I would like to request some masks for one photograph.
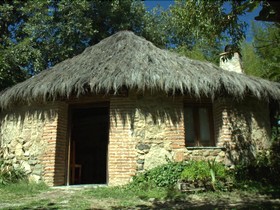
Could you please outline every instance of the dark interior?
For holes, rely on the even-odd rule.
[[[70,180],[70,184],[106,184],[107,180],[107,158],[108,142],[109,120],[109,107],[91,107],[89,108],[76,108],[72,109],[72,121],[71,144],[72,145],[71,152],[71,164],[77,167],[71,167],[71,171],[70,174],[74,174]]]

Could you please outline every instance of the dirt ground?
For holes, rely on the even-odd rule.
[[[0,209],[37,210],[71,209],[84,209],[88,210],[107,209],[144,209],[189,209],[199,209],[203,210],[214,209],[272,209],[280,209],[280,196],[271,194],[270,195],[266,195],[235,192],[217,193],[209,193],[187,194],[184,198],[176,199],[164,199],[160,200],[155,198],[143,199],[139,198],[135,199],[135,197],[130,200],[124,200],[117,198],[110,198],[110,195],[106,198],[96,198],[91,194],[86,192],[90,189],[68,188],[59,188],[45,191],[31,197],[17,198],[4,203],[0,203]]]
[[[143,200],[139,199],[133,206],[126,206],[120,205],[119,201],[115,199],[96,199],[93,197],[84,197],[84,199],[87,199],[91,204],[89,209],[95,210],[100,209],[200,209],[204,210],[213,209],[280,209],[280,196],[271,194],[272,195],[265,195],[245,193],[240,194],[239,192],[233,192],[229,193],[225,193],[213,194],[205,193],[191,194],[187,195],[184,199],[173,200],[169,199],[165,200],[160,200],[152,198],[147,200]],[[64,202],[69,199],[79,191],[79,189],[58,189],[48,192],[44,192],[39,195],[38,198],[47,198],[55,201],[57,197],[64,198]]]

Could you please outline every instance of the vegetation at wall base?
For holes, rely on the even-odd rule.
[[[27,178],[27,176],[25,172],[22,168],[16,168],[11,165],[4,163],[4,161],[0,161],[0,185],[2,185],[19,182],[19,181],[26,180]]]
[[[250,163],[246,163],[238,165],[236,167],[235,171],[236,175],[236,179],[239,181],[248,180],[246,181],[258,182],[263,184],[274,185],[280,185],[280,179],[279,181],[280,173],[280,143],[279,141],[277,142],[273,142],[271,149],[258,155],[255,160],[250,161]]]
[[[187,166],[184,170],[181,175],[181,181],[189,184],[189,189],[197,187],[205,188],[203,189],[208,190],[214,190],[212,191],[221,190],[226,191],[230,190],[233,186],[233,182],[234,178],[233,179],[232,173],[229,169],[220,163],[215,162],[215,160],[210,161],[209,159],[206,163],[206,161],[190,161]]]
[[[280,129],[279,125],[272,127],[272,132],[271,147],[267,150],[260,153],[252,160],[250,162],[242,163],[236,166],[235,171],[235,176],[238,182],[243,182],[243,180],[251,182],[257,182],[266,185],[273,185],[280,186],[280,178],[279,180],[280,174]]]
[[[158,187],[164,188],[175,191],[178,190],[178,185],[183,182],[187,187],[194,191],[199,188],[203,188],[207,191],[220,190],[226,191],[230,190],[233,186],[234,179],[233,177],[233,173],[230,171],[223,165],[214,161],[190,161],[186,162],[171,162],[157,167],[145,172],[141,173],[134,177],[132,182],[127,186],[130,188],[144,189],[148,189]]]
[[[143,187],[155,186],[160,187],[172,187],[176,184],[180,177],[182,172],[187,165],[187,163],[183,162],[167,162],[169,163],[154,168],[143,173],[139,173],[137,176],[133,177],[133,180],[131,184],[130,183],[131,187],[136,187],[134,186]]]

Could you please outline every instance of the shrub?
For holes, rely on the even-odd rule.
[[[240,164],[236,166],[235,173],[236,179],[240,182],[244,180],[261,182],[267,184],[280,184],[280,179],[279,181],[280,173],[280,141],[275,141],[277,142],[273,142],[271,149],[268,151],[258,154],[256,158],[247,163]]]
[[[279,180],[280,174],[280,126],[279,124],[280,120],[280,116],[277,116],[278,124],[272,128],[272,144],[269,150],[259,153],[255,159],[243,164],[237,165],[236,170],[236,177],[238,181],[246,180],[249,181],[254,181],[261,182],[267,184],[280,184],[280,178]]]
[[[210,175],[210,170],[208,165],[207,162],[203,161],[190,161],[188,164],[188,165],[184,170],[181,175],[181,180],[186,182],[191,181],[199,180],[203,181],[207,181],[211,178]]]
[[[199,182],[206,186],[206,185],[212,189],[226,189],[226,184],[229,180],[232,181],[231,175],[227,171],[226,167],[219,163],[214,162],[198,161],[191,161],[189,162],[170,162],[166,164],[157,167],[143,173],[138,174],[137,176],[133,177],[133,181],[129,185],[130,188],[139,189],[150,189],[156,187],[173,188],[178,181],[189,182]]]
[[[172,187],[177,183],[181,176],[182,171],[183,171],[187,164],[184,162],[169,162],[169,163],[156,167],[148,171],[141,173],[134,177],[132,182],[131,186],[143,187],[142,188],[154,186],[159,187]]]
[[[23,180],[27,178],[27,176],[23,169],[19,168],[14,168],[13,166],[6,164],[2,161],[0,161],[0,184],[4,185],[7,184],[11,183],[15,183],[19,181]]]
[[[207,189],[218,190],[216,189],[223,190],[227,190],[229,182],[230,183],[232,183],[232,177],[231,175],[225,166],[220,163],[218,163],[213,160],[214,161],[190,161],[187,166],[184,170],[181,175],[181,180],[184,182],[191,183],[191,186],[196,187],[203,187]]]

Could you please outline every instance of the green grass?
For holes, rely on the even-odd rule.
[[[49,188],[45,183],[41,182],[42,183],[36,183],[23,181],[21,182],[12,184],[4,185],[0,185],[0,190],[4,190],[10,192],[18,194],[24,193],[25,194],[27,193],[26,190],[28,190],[28,193],[33,194],[38,192],[41,191],[48,190]]]
[[[51,202],[47,199],[42,199],[44,200],[35,201],[37,200],[27,203],[29,204],[22,204],[24,205],[19,204],[18,206],[14,206],[5,208],[2,209],[6,210],[11,210],[9,209],[18,210],[31,210],[40,209],[45,210],[58,209],[62,208],[60,206],[56,204]]]
[[[49,189],[49,187],[43,183],[29,183],[25,181],[24,181],[16,183],[5,185],[0,185],[0,191],[1,195],[0,198],[0,202],[3,201],[7,200],[8,202],[11,198],[12,197],[17,197],[32,196],[37,194],[38,193]]]
[[[125,200],[126,199],[137,198],[141,197],[147,199],[151,198],[155,198],[160,199],[166,197],[168,191],[164,188],[152,188],[144,190],[138,189],[133,189],[126,187],[101,187],[99,188],[93,189],[89,192],[88,193],[96,198],[104,198],[121,199]]]
[[[149,186],[145,189],[137,188],[128,186],[118,187],[80,188],[82,189],[72,188],[59,189],[53,188],[49,188],[42,184],[26,183],[22,182],[20,183],[3,186],[0,185],[0,209],[10,209],[21,210],[28,209],[32,210],[39,209],[96,209],[133,209],[141,206],[145,209],[149,209],[153,207],[153,205],[164,203],[162,207],[167,209],[179,203],[184,210],[185,205],[197,205],[197,198],[201,201],[202,205],[213,203],[210,207],[221,208],[221,204],[229,202],[239,202],[243,199],[251,198],[255,200],[249,205],[261,206],[264,204],[255,202],[260,194],[268,196],[275,195],[274,199],[280,197],[280,195],[276,192],[280,192],[278,188],[271,186],[262,186],[257,183],[242,183],[246,186],[241,189],[234,190],[233,192],[223,192],[219,191],[213,192],[208,192],[192,194],[179,192],[171,188],[153,187]],[[268,204],[274,208],[279,206],[272,204]],[[243,203],[246,204],[247,200]]]
[[[49,190],[49,186],[48,188],[44,183],[29,183],[25,181],[21,181],[21,182],[5,185],[0,185],[0,208],[2,209],[6,209],[2,207],[8,206],[12,206],[12,209],[17,209],[18,208],[16,207],[21,205],[21,203],[25,203],[29,201],[31,197],[31,201],[32,200],[40,193]],[[10,207],[7,207],[7,209],[11,209]]]
[[[139,201],[143,203],[147,201],[151,198],[153,199],[162,200],[167,197],[168,193],[168,190],[164,188],[152,188],[145,190],[138,189],[134,189],[127,187],[99,187],[101,188],[91,189],[83,193],[85,194],[83,195],[92,197],[96,199],[100,199],[110,201],[114,200],[115,205],[119,206],[120,207],[124,207],[133,206],[139,204]]]

